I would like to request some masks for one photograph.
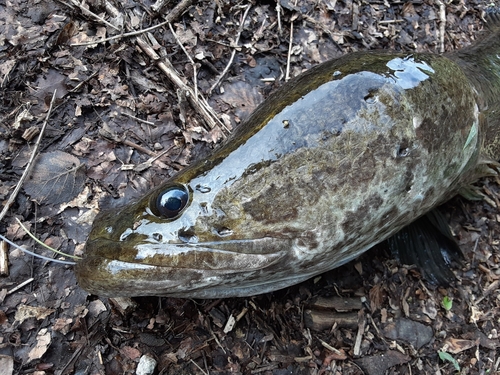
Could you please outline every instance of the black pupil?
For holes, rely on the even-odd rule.
[[[171,187],[161,193],[158,197],[156,203],[156,207],[158,211],[163,217],[168,218],[173,218],[177,216],[182,210],[186,205],[189,196],[187,191],[184,187]]]

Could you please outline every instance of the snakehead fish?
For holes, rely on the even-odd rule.
[[[260,105],[236,131],[228,142],[209,157],[185,169],[143,198],[118,210],[104,212],[96,218],[82,259],[75,267],[78,283],[89,292],[106,296],[166,296],[208,298],[255,295],[290,286],[348,262],[447,200],[488,171],[487,163],[500,157],[499,107],[500,101],[500,32],[494,20],[488,37],[474,46],[450,54],[360,52],[347,55],[317,66],[285,84]]]

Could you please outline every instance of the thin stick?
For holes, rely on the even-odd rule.
[[[71,261],[66,261],[58,259],[52,258],[47,257],[33,252],[22,247],[9,240],[5,237],[1,235],[0,234],[0,239],[4,241],[15,248],[23,252],[33,256],[37,258],[43,259],[47,261],[52,262],[69,265],[75,265],[76,263],[77,262]]]
[[[198,96],[197,77],[197,73],[196,66],[190,55],[188,53],[179,39],[172,26],[171,23],[168,23],[170,30],[178,44],[184,52],[187,57],[189,60],[193,68],[193,83],[195,95],[196,100],[198,100]]]
[[[436,2],[439,6],[439,13],[440,23],[439,27],[440,49],[440,53],[444,53],[445,50],[444,45],[445,28],[446,24],[446,7],[443,1],[439,0],[436,0]]]
[[[136,38],[137,43],[144,53],[148,55],[152,61],[156,62],[158,67],[168,78],[171,82],[181,90],[186,93],[186,96],[192,106],[202,117],[209,128],[213,129],[216,125],[230,133],[226,126],[219,120],[213,110],[203,97],[194,98],[194,90],[186,84],[182,80],[171,63],[167,58],[163,58],[158,55],[150,43],[159,43],[155,40],[153,35],[149,34],[149,41],[145,40],[142,36]]]
[[[278,0],[276,3],[276,8],[278,24],[278,33],[281,37],[282,33],[281,16],[282,8]]]
[[[238,45],[241,34],[243,30],[245,20],[252,5],[248,4],[246,9],[242,18],[241,21],[238,32],[229,61],[224,70],[221,74],[217,79],[215,83],[211,86],[208,92],[210,94],[215,88],[219,86],[220,83],[223,78],[227,73],[234,59],[236,53],[236,49],[235,49]]]
[[[54,91],[47,114],[42,127],[38,138],[35,144],[29,161],[23,174],[17,184],[16,187],[9,198],[0,214],[0,221],[4,218],[7,212],[11,206],[14,202],[21,188],[24,181],[29,175],[33,166],[35,157],[36,157],[41,141],[51,113],[56,96],[56,89]]]
[[[126,33],[103,39],[90,42],[80,43],[71,44],[71,46],[85,46],[92,45],[118,39],[127,37],[140,35],[164,26],[172,22],[177,18],[190,6],[191,6],[194,0],[183,0],[172,9],[168,14],[165,21],[154,26],[148,28]]]
[[[7,242],[3,241],[0,241],[0,276],[9,276],[9,272],[8,257],[7,253],[8,251],[8,246]]]
[[[25,281],[12,289],[8,291],[7,292],[6,294],[8,295],[13,293],[22,288],[28,284],[34,281],[34,278],[32,278],[25,280]]]
[[[209,372],[207,372],[200,367],[197,363],[192,360],[194,359],[190,359],[191,362],[205,375],[209,375]]]
[[[83,259],[80,257],[68,254],[53,248],[47,245],[30,232],[26,226],[24,226],[20,220],[16,217],[15,219],[21,227],[28,235],[30,237],[37,243],[41,246],[57,254],[73,259],[78,260]]]
[[[103,43],[114,40],[128,37],[140,35],[159,28],[169,23],[168,21],[164,21],[164,22],[148,28],[135,31],[122,34],[107,38],[103,39],[101,39],[89,42],[79,43],[74,43],[70,45],[72,46],[85,46],[94,45],[99,43]]]
[[[155,123],[150,121],[144,120],[135,116],[132,115],[125,112],[121,112],[122,115],[126,116],[135,120],[135,121],[143,123],[151,126],[156,127]]]
[[[290,26],[290,30],[289,47],[287,56],[287,60],[285,78],[285,82],[289,80],[290,78],[290,65],[291,55],[293,40],[293,28],[294,24],[293,21],[291,21]]]
[[[79,2],[75,0],[70,0],[72,4],[78,7],[82,12],[83,13],[88,15],[94,18],[108,26],[118,31],[121,29],[117,27],[104,19],[96,14],[87,9]],[[58,0],[62,3],[70,7],[71,9],[71,4],[69,4],[61,0]]]

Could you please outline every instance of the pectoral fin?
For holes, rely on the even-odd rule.
[[[455,262],[461,263],[463,256],[462,252],[452,234],[445,218],[437,209],[435,209],[404,228],[387,240],[388,247],[393,255],[403,264],[414,264],[418,266],[426,279],[435,284],[444,285],[448,285],[455,280],[455,276],[451,269],[452,263]]]

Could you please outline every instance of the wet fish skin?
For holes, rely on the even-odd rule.
[[[497,88],[499,73],[494,71],[487,83],[478,78],[484,68],[468,61],[465,55],[399,54],[361,51],[321,64],[286,84],[259,106],[228,142],[207,159],[190,166],[142,199],[119,210],[105,212],[96,219],[86,247],[84,258],[74,267],[79,284],[89,292],[106,296],[142,296],[146,295],[209,298],[255,295],[289,286],[346,263],[451,197],[482,174],[484,157],[499,157],[495,144],[499,138],[496,115],[498,109]],[[189,203],[178,218],[169,221],[152,213],[157,196],[169,186],[183,186],[190,191]],[[499,64],[498,33],[489,38],[491,43],[480,46],[479,56],[485,55],[495,69]]]

